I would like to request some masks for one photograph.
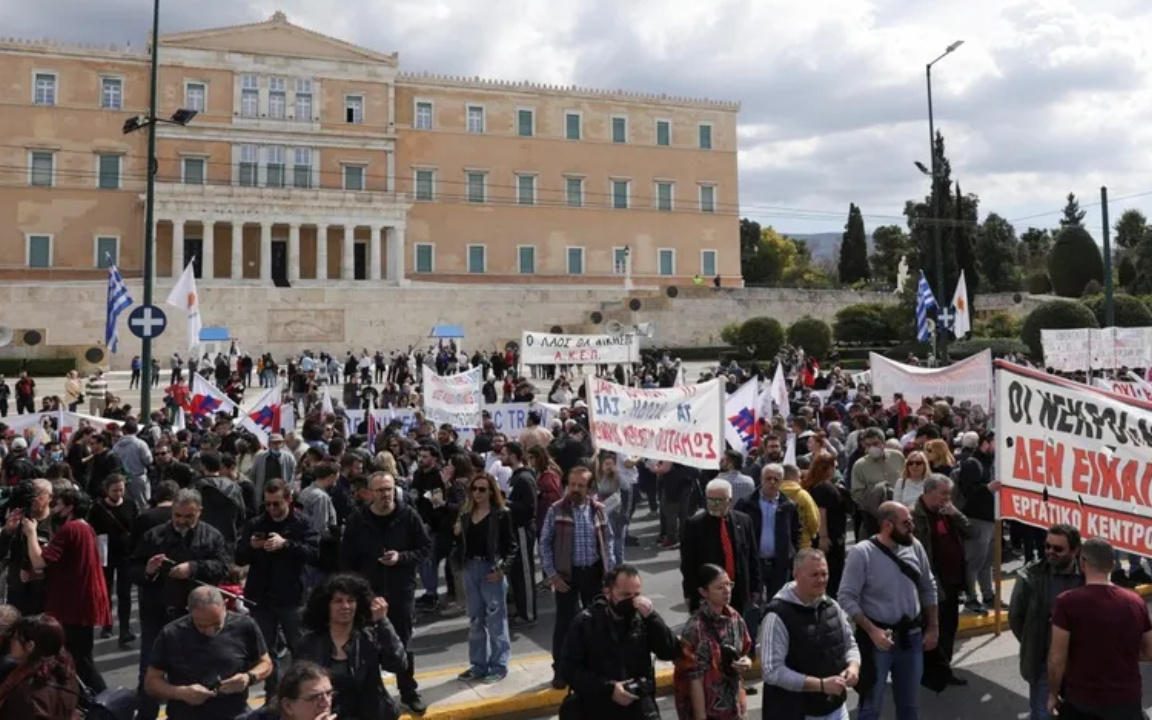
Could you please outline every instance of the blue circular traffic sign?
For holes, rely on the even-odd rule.
[[[167,327],[167,319],[165,314],[159,307],[152,305],[141,305],[132,310],[128,319],[129,330],[140,339],[152,339],[161,335]]]

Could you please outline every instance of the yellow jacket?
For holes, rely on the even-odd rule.
[[[796,504],[800,520],[800,527],[801,533],[799,550],[812,547],[812,541],[819,531],[820,525],[820,517],[819,510],[810,494],[795,481],[783,481],[780,486],[780,491]]]

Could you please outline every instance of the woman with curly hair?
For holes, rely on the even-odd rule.
[[[0,720],[55,720],[72,717],[78,705],[80,689],[71,657],[64,648],[64,631],[58,620],[44,614],[20,618],[15,622],[9,634],[8,656],[17,663],[0,687]]]
[[[407,666],[407,655],[402,642],[387,617],[387,602],[382,598],[374,597],[367,581],[355,574],[338,574],[328,578],[311,593],[303,615],[303,624],[308,631],[300,641],[295,659],[312,661],[328,671],[333,691],[332,714],[343,720],[396,720],[401,710],[384,686],[380,670],[400,674]]]

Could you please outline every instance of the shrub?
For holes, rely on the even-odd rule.
[[[1086,230],[1081,227],[1069,226],[1061,230],[1058,234],[1048,258],[1048,273],[1055,293],[1061,297],[1080,298],[1085,288],[1092,279],[1102,283],[1104,278],[1102,254],[1099,247]]]
[[[1030,294],[1037,295],[1044,295],[1052,293],[1052,284],[1047,272],[1035,272],[1027,278],[1027,289]]]
[[[1081,297],[1088,297],[1102,294],[1104,289],[1102,283],[1094,279],[1085,284]]]
[[[767,317],[753,317],[742,324],[738,336],[739,348],[751,348],[753,356],[757,359],[765,360],[774,359],[780,348],[784,344],[785,336],[783,328],[777,320]]]
[[[736,347],[739,343],[739,335],[741,323],[736,321],[725,324],[720,332],[720,340],[730,347]]]
[[[839,343],[878,343],[891,342],[897,339],[893,332],[890,316],[886,312],[887,306],[877,303],[863,303],[845,307],[837,312],[834,327],[835,340]]]
[[[1114,326],[1119,327],[1147,327],[1152,326],[1152,311],[1140,299],[1127,295],[1114,295]],[[1097,295],[1085,298],[1081,300],[1093,313],[1100,327],[1105,327],[1105,304],[1103,295]]]
[[[1041,336],[1041,329],[1074,329],[1099,327],[1096,317],[1084,303],[1069,300],[1059,299],[1043,303],[1030,313],[1023,323],[1020,337],[1029,350],[1033,358],[1040,359],[1043,355]]]
[[[78,366],[75,358],[69,357],[67,358],[35,358],[31,359],[13,358],[0,359],[0,375],[12,377],[17,375],[22,370],[26,370],[34,379],[38,377],[62,377]]]
[[[789,327],[787,333],[787,342],[794,346],[803,348],[808,355],[815,357],[819,360],[825,360],[832,347],[832,329],[826,322],[810,317],[805,317],[798,320]]]
[[[1118,266],[1117,273],[1117,281],[1120,286],[1127,288],[1133,284],[1137,278],[1137,268],[1130,256],[1125,255],[1121,260]]]
[[[985,320],[976,322],[976,335],[984,338],[1006,338],[1019,339],[1020,321],[1009,313],[1001,312],[995,312]]]

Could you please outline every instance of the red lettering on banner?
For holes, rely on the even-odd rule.
[[[1111,498],[1121,499],[1122,495],[1121,488],[1117,476],[1117,467],[1120,460],[1114,456],[1110,457],[1102,453],[1095,453],[1096,459],[1097,474],[1092,484],[1094,495]]]
[[[1152,505],[1152,464],[1146,464],[1141,482],[1141,496],[1145,505]]]
[[[555,362],[565,364],[580,364],[595,363],[599,361],[599,354],[597,348],[580,348],[568,350],[557,351],[553,358]]]
[[[1129,503],[1136,503],[1147,505],[1147,498],[1139,495],[1136,481],[1138,468],[1135,463],[1126,463],[1120,480],[1123,491],[1124,502]]]
[[[1073,447],[1073,465],[1071,483],[1071,490],[1079,494],[1089,494],[1089,487],[1087,478],[1090,474],[1092,469],[1091,462],[1087,452],[1083,449],[1078,447]]]
[[[1022,436],[1017,436],[1014,446],[1013,471],[1013,477],[1019,480],[1032,481],[1032,474],[1028,460],[1026,439]]]
[[[1065,446],[1061,443],[1045,443],[1045,470],[1046,484],[1052,487],[1063,488],[1063,464],[1065,453]]]
[[[1030,477],[1033,482],[1041,485],[1045,485],[1044,466],[1045,453],[1044,440],[1033,438],[1028,440],[1028,458],[1030,466]]]

